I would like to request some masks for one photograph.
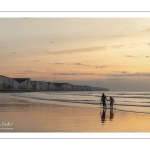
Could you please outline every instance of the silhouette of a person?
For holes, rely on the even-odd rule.
[[[108,106],[106,106],[106,101],[107,99],[104,93],[103,92],[101,99],[101,100],[103,104],[103,108]]]
[[[106,101],[110,101],[110,108],[113,108],[114,100],[111,96],[109,100]]]

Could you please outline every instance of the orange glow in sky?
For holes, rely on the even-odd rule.
[[[27,19],[19,18],[0,18],[0,66],[1,74],[10,77],[28,77],[34,80],[40,80],[56,82],[70,82],[74,84],[79,84],[108,87],[113,90],[117,90],[124,86],[126,87],[121,90],[128,90],[131,86],[133,91],[136,84],[140,84],[142,90],[150,90],[150,83],[148,83],[150,76],[150,43],[149,39],[150,29],[150,18],[31,18]]]

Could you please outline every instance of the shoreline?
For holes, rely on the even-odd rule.
[[[149,124],[150,126],[150,115],[148,114],[129,112],[121,111],[113,109],[108,109],[104,110],[100,107],[93,107],[82,105],[76,104],[72,104],[57,102],[51,102],[40,100],[30,99],[32,98],[15,97],[11,96],[6,93],[0,95],[0,123],[5,122],[13,123],[13,130],[0,130],[0,132],[150,132]]]
[[[56,100],[54,99],[55,100],[41,99],[35,98],[31,97],[33,98],[19,96],[15,96],[9,95],[10,96],[20,100],[21,99],[29,100],[37,103],[42,103],[53,104],[62,105],[71,106],[86,107],[90,107],[99,108],[103,109],[103,108],[102,104],[98,104],[100,103],[96,104],[85,103],[71,102],[72,101],[68,102]],[[150,116],[150,112],[145,112],[141,110],[140,112],[138,109],[138,111],[130,109],[127,110],[123,108],[122,109],[117,107],[119,106],[115,104],[114,104],[114,110],[125,112],[128,112],[140,114],[149,114]],[[107,109],[110,109],[109,104],[106,105],[108,106]],[[15,92],[18,93],[24,93],[22,92]],[[147,110],[150,107],[146,107]],[[7,93],[2,93],[5,94],[9,94]],[[59,92],[58,90],[56,93]],[[13,92],[9,92],[12,93],[13,95]],[[67,92],[65,91],[64,91],[65,93]],[[42,91],[45,92],[47,91]],[[67,91],[70,92],[72,91]]]

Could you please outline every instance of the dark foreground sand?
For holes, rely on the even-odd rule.
[[[16,98],[12,97],[5,93],[0,93],[0,132],[150,132],[150,114],[134,113],[128,112],[118,111],[114,109],[108,109],[103,111],[103,109],[99,107],[92,107],[88,105],[86,106],[70,104],[54,102],[48,102],[29,99],[23,98]]]

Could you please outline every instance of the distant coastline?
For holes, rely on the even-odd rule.
[[[73,85],[69,83],[56,83],[52,82],[38,81],[33,81],[29,78],[12,78],[0,75],[0,92],[26,92],[43,91],[109,91],[109,89],[101,87],[93,87],[85,85],[86,86],[77,85]]]

